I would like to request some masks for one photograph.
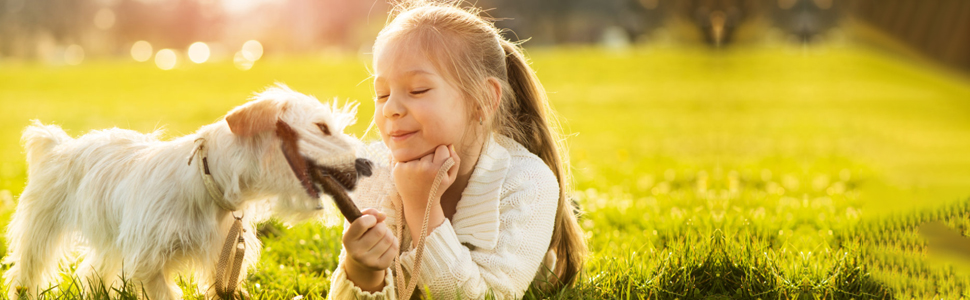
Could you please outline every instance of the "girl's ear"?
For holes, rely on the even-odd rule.
[[[226,115],[225,119],[229,126],[232,133],[238,136],[245,137],[251,137],[263,132],[275,130],[280,108],[276,100],[263,99],[249,102],[235,108]]]
[[[488,77],[486,80],[486,85],[489,92],[490,98],[486,108],[485,114],[490,116],[499,110],[502,92],[502,88],[501,81],[494,77]]]

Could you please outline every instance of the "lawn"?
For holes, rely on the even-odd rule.
[[[586,213],[581,218],[592,252],[584,275],[575,287],[553,296],[530,292],[529,297],[577,298],[768,299],[960,298],[970,296],[970,257],[953,244],[970,229],[970,79],[858,44],[803,47],[779,45],[742,46],[720,51],[703,48],[654,46],[618,52],[587,48],[529,49],[538,73],[565,125],[575,184],[573,194]],[[369,124],[373,108],[365,57],[332,54],[328,56],[267,57],[246,72],[235,69],[231,62],[216,62],[162,71],[150,64],[116,60],[90,60],[75,68],[0,62],[0,225],[4,225],[27,178],[19,140],[20,131],[33,119],[61,125],[72,135],[113,126],[146,132],[164,128],[166,138],[183,135],[215,120],[259,90],[278,81],[323,100],[360,101],[359,123],[348,130],[360,136]],[[247,278],[249,292],[263,299],[324,298],[337,257],[341,228],[314,222],[270,232],[262,238],[266,247],[257,270]],[[69,283],[51,294],[70,295]]]

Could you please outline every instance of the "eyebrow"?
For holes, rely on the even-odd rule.
[[[437,75],[437,74],[421,69],[415,69],[403,73],[403,77],[412,77],[418,75]],[[387,80],[383,78],[385,77],[378,76],[374,76],[375,82],[380,81]]]

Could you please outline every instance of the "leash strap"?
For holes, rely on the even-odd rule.
[[[215,286],[217,294],[223,299],[233,299],[238,283],[239,275],[245,255],[245,240],[241,233],[246,231],[242,227],[242,216],[232,215],[235,219],[225,240],[216,269],[216,275]],[[207,159],[207,151],[204,138],[197,138],[195,142],[195,146],[192,156],[190,156],[188,164],[192,164],[193,160],[198,160],[198,168],[203,180],[207,193],[221,209],[234,212],[238,209],[224,197],[223,191],[219,188],[210,171]]]
[[[235,291],[237,287],[239,275],[245,254],[245,239],[240,234],[245,231],[242,227],[241,217],[234,216],[235,220],[229,232],[226,240],[223,246],[219,261],[217,265],[215,286],[217,294],[224,299],[234,299]]]
[[[219,188],[212,175],[208,166],[207,155],[207,151],[204,138],[199,138],[195,140],[195,148],[192,156],[189,160],[189,165],[191,165],[194,159],[202,162],[197,164],[206,189],[210,197],[214,199],[215,203],[221,208],[228,211],[236,211],[237,209],[234,204],[225,199],[223,191]]]
[[[438,171],[432,184],[423,219],[421,231],[417,242],[415,246],[415,259],[411,274],[412,275],[409,281],[405,282],[402,265],[399,257],[395,259],[394,263],[397,274],[395,277],[398,288],[399,300],[406,300],[410,299],[417,285],[425,244],[425,239],[428,232],[428,225],[433,201],[441,182],[447,174],[447,171],[455,164],[453,158],[449,157]],[[403,203],[398,210],[398,219],[400,223],[397,229],[399,237],[403,237],[404,218]],[[402,290],[399,288],[407,286]]]

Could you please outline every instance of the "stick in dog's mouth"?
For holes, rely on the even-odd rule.
[[[360,158],[356,159],[353,167],[349,167],[344,170],[326,166],[321,166],[299,153],[297,141],[298,135],[290,126],[281,120],[277,121],[277,134],[282,141],[281,149],[288,163],[299,181],[310,197],[315,199],[319,198],[321,191],[331,196],[345,217],[352,222],[362,215],[347,194],[347,192],[355,189],[359,175],[368,176],[372,174],[373,163],[368,160]],[[316,209],[323,209],[322,204],[318,204]]]
[[[355,162],[355,166],[353,171],[340,172],[331,168],[318,166],[308,160],[311,179],[322,188],[324,192],[332,197],[337,207],[349,222],[352,222],[361,216],[361,212],[359,210],[347,194],[347,191],[353,191],[356,186],[358,175],[367,177],[371,175],[372,171],[372,164],[369,160],[358,158]]]

